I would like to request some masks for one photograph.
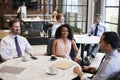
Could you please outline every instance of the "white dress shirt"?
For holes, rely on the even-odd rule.
[[[96,37],[97,36],[101,36],[104,32],[109,31],[110,31],[110,28],[105,26],[104,24],[100,22],[98,26],[98,29]],[[90,28],[90,29],[88,33],[89,35],[93,35],[95,33],[96,25],[98,23],[93,24]]]
[[[105,80],[109,77],[112,76],[110,75],[116,72],[120,71],[120,52],[119,54],[118,50],[115,50],[110,53],[105,55],[105,59],[100,65],[98,68],[98,71],[97,72],[92,79],[90,79],[85,76],[82,77],[81,80]]]
[[[92,80],[106,80],[111,74],[115,72],[120,71],[120,52],[119,54],[118,50],[115,50],[110,53],[105,55],[105,59],[101,64],[98,69],[97,73],[95,75]]]
[[[56,22],[52,27],[52,29],[51,36],[54,37],[55,33],[57,28],[63,24],[64,23]]]
[[[8,59],[12,59],[18,57],[17,50],[16,52],[15,38],[14,40],[15,36],[11,34],[10,34],[8,35],[1,40],[0,49],[0,53],[3,59],[8,60]],[[33,51],[32,47],[27,40],[27,39],[21,36],[17,35],[17,37],[19,44],[22,54],[22,56],[26,53],[30,53],[28,54],[33,55]]]

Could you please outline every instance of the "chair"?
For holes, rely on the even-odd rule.
[[[43,23],[41,22],[34,22],[31,24],[32,26],[31,30],[32,28],[32,33],[31,34],[35,35],[32,37],[40,37],[42,35],[39,33],[43,31]]]
[[[52,46],[54,38],[50,38],[48,39],[47,50],[47,55],[50,56],[52,55]]]
[[[49,27],[48,30],[48,38],[51,38],[51,35],[52,27]]]

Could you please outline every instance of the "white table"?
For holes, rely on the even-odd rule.
[[[45,17],[43,16],[48,17],[52,18],[52,14],[27,14],[27,17],[34,17],[36,16]],[[17,16],[17,14],[4,14],[4,16],[12,17],[13,16]]]
[[[78,65],[78,64],[74,62],[70,60],[69,61],[71,61],[71,62],[76,64],[74,65],[73,66],[69,68],[64,70],[60,69],[57,68],[57,74],[55,75],[49,75],[45,72],[50,68],[48,67],[56,63],[57,62],[61,61],[62,60],[66,60],[68,61],[67,59],[59,58],[55,61],[50,61],[50,56],[40,56],[38,57],[37,55],[38,59],[36,60],[29,59],[29,61],[28,62],[24,62],[20,59],[22,58],[20,58],[9,60],[7,61],[2,63],[1,65],[0,63],[0,69],[5,66],[8,66],[21,67],[26,69],[19,74],[6,73],[0,72],[0,77],[4,79],[5,80],[70,80],[77,76],[73,71],[73,67],[77,65]]]
[[[83,60],[84,56],[85,44],[99,43],[100,37],[96,36],[89,36],[86,34],[82,35],[74,35],[74,36],[76,43],[82,44],[81,45],[81,57]]]
[[[100,37],[96,36],[89,36],[86,34],[84,35],[74,35],[76,42],[77,43],[85,44],[94,43],[99,43]]]
[[[35,18],[22,18],[22,21],[25,22],[43,22],[46,21],[44,22],[48,21],[47,22],[51,20],[47,20],[37,17]]]

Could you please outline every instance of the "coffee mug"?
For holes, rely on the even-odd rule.
[[[21,60],[24,61],[28,61],[27,57],[25,56],[21,56]]]
[[[49,71],[52,73],[55,73],[56,71],[56,67],[52,65],[52,66],[49,67]]]

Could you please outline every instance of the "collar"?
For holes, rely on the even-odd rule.
[[[109,53],[105,54],[105,59],[110,57],[111,56],[112,56],[116,53],[118,53],[118,50],[116,49],[114,50]]]
[[[97,23],[99,22],[95,22],[95,24],[99,24],[99,25],[103,23],[101,22]]]
[[[16,38],[14,37],[19,37],[19,35],[13,35],[12,33],[8,34],[11,36],[9,37]]]

